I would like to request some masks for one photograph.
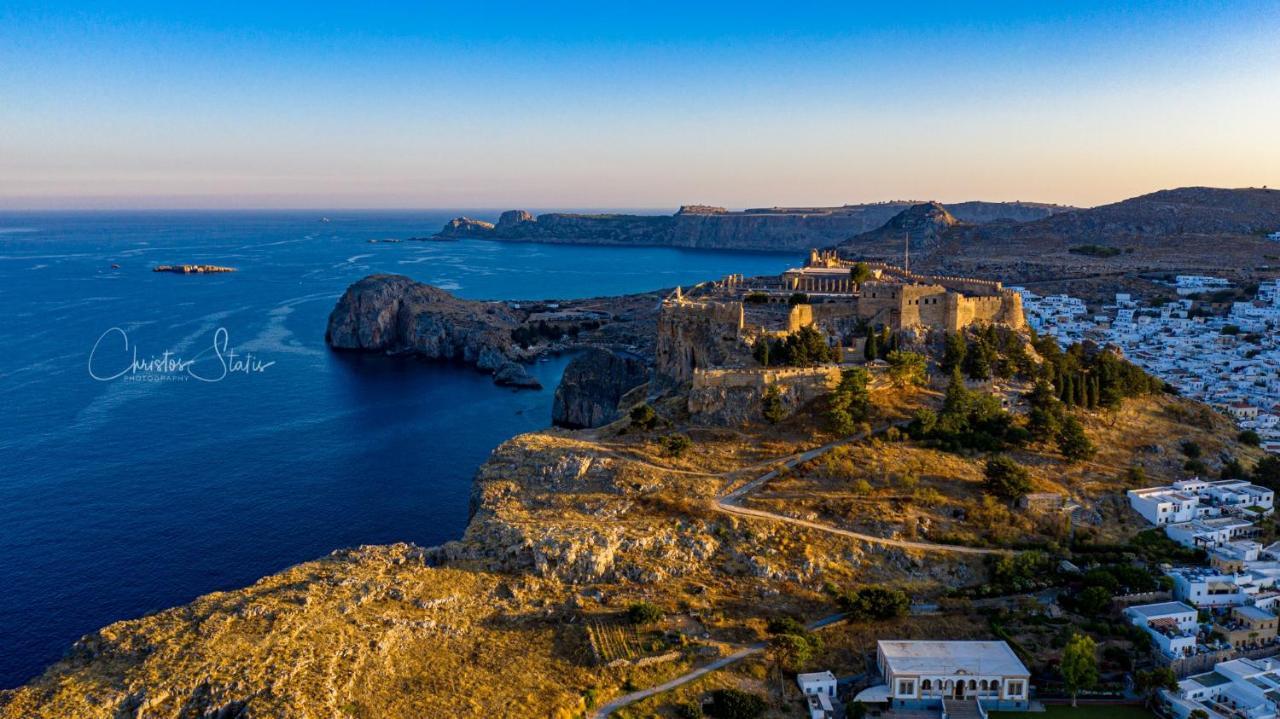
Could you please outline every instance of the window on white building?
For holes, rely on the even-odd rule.
[[[903,696],[914,696],[914,681],[901,680],[898,684],[898,695]]]
[[[1023,682],[1019,680],[1010,680],[1007,685],[1007,694],[1010,696],[1021,696],[1023,692]]]

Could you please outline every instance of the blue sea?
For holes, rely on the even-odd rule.
[[[465,527],[470,480],[493,447],[515,434],[548,426],[552,393],[568,357],[541,362],[532,369],[547,389],[533,392],[500,388],[475,370],[402,358],[333,354],[322,343],[328,313],[346,286],[370,272],[402,273],[469,298],[571,298],[643,291],[738,273],[775,273],[799,259],[791,255],[465,241],[370,244],[368,240],[429,235],[458,212],[162,212],[0,213],[0,588],[0,688],[19,685],[59,658],[78,637],[107,624],[187,602],[203,593],[240,587],[276,570],[352,545],[408,541],[430,546],[457,537]],[[237,267],[234,274],[184,276],[150,271],[165,263],[207,263]],[[147,371],[124,373],[136,353]],[[231,351],[244,363],[223,368]],[[195,362],[170,372],[174,362]]]

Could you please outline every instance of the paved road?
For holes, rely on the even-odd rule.
[[[764,642],[758,642],[741,648],[734,652],[662,684],[622,696],[602,706],[592,715],[593,719],[604,719],[619,709],[629,705],[668,691],[756,654],[763,652],[768,644]],[[843,614],[836,614],[821,619],[806,625],[811,630],[818,630],[836,623],[843,619]]]

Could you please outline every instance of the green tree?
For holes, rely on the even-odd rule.
[[[800,292],[795,292],[788,299],[788,304],[791,306],[810,303],[810,299],[808,295]]]
[[[1177,689],[1178,683],[1176,676],[1169,667],[1158,667],[1148,671],[1140,670],[1134,674],[1134,689],[1144,697],[1145,704],[1149,707],[1153,706],[1159,690],[1163,689],[1173,691]]]
[[[1112,600],[1112,595],[1106,588],[1099,586],[1091,586],[1082,590],[1076,598],[1076,606],[1080,614],[1087,617],[1099,616],[1109,607]]]
[[[1067,416],[1062,425],[1058,439],[1059,450],[1069,462],[1085,461],[1092,458],[1096,453],[1096,448],[1089,438],[1079,420],[1072,416]]]
[[[988,493],[1007,501],[1015,501],[1026,495],[1031,490],[1031,484],[1027,470],[1007,455],[1000,454],[991,456],[987,461],[984,472],[984,488]]]
[[[1095,641],[1087,635],[1076,633],[1068,640],[1061,657],[1060,669],[1066,688],[1072,699],[1072,707],[1076,706],[1079,691],[1091,689],[1098,682],[1098,666]]]
[[[922,385],[927,381],[926,366],[926,358],[919,353],[907,351],[895,350],[888,354],[887,359],[889,366],[888,373],[892,384],[899,388],[916,385]]]
[[[1238,440],[1243,444],[1253,447],[1258,447],[1261,443],[1261,437],[1257,432],[1251,429],[1246,429],[1238,434]]]
[[[822,647],[820,638],[806,630],[798,633],[790,633],[778,634],[771,638],[768,643],[769,652],[777,663],[785,670],[789,672],[797,672],[802,671],[812,658]]]
[[[859,286],[873,277],[873,273],[870,267],[865,262],[857,262],[850,268],[850,279],[854,285]]]
[[[868,328],[866,340],[864,347],[864,359],[869,362],[879,358],[879,342],[877,334],[873,328]]]
[[[904,617],[910,612],[910,600],[905,593],[900,590],[876,586],[868,586],[846,592],[838,597],[839,603],[852,621],[886,620]]]
[[[949,374],[956,369],[964,366],[967,350],[967,343],[962,333],[948,333],[946,336],[943,356],[940,365],[942,371]]]
[[[770,366],[771,356],[771,346],[767,337],[758,337],[752,347],[752,353],[755,360],[761,365],[766,367]]]
[[[979,380],[985,380],[991,378],[996,358],[994,348],[981,337],[968,347],[966,351],[964,366],[965,372],[970,379]]]
[[[776,385],[769,385],[765,390],[762,399],[762,415],[766,421],[772,424],[777,424],[786,418],[787,414],[786,409],[781,396],[781,392]]]
[[[639,625],[643,625],[655,623],[661,620],[664,616],[664,612],[657,606],[647,601],[641,601],[630,604],[627,609],[627,618],[632,624]]]
[[[830,397],[827,417],[832,430],[838,434],[845,435],[852,434],[856,429],[858,424],[867,418],[870,413],[870,395],[868,389],[869,375],[865,368],[859,367],[842,370],[840,383]]]

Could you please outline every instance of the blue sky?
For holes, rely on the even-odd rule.
[[[304,6],[227,2],[202,7],[122,0],[114,3],[0,3],[0,207],[670,207],[691,201],[726,205],[823,204],[890,199],[1024,199],[1092,205],[1175,185],[1280,185],[1280,2],[1238,2],[837,4],[489,3],[314,3]]]

